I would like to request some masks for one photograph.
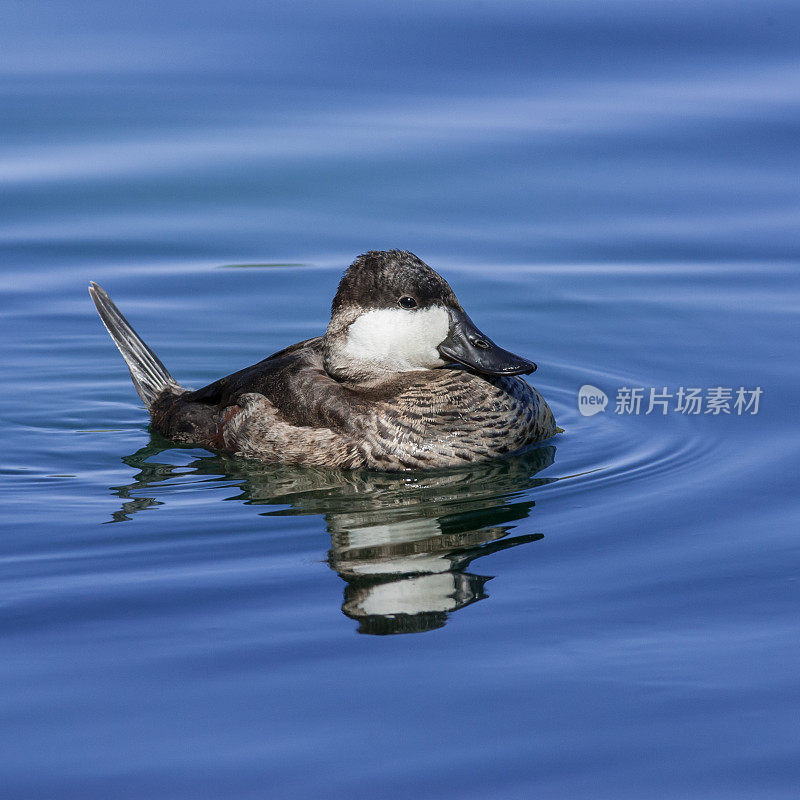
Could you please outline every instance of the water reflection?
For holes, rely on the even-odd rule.
[[[112,521],[124,521],[138,511],[162,503],[154,497],[137,496],[157,484],[191,474],[206,475],[233,484],[240,493],[232,497],[248,504],[271,506],[264,516],[305,514],[322,516],[332,540],[327,562],[346,583],[342,612],[359,623],[359,633],[390,634],[428,631],[444,626],[450,613],[487,597],[483,587],[490,577],[466,571],[476,558],[543,538],[542,534],[509,536],[513,522],[527,517],[535,503],[525,494],[527,489],[556,480],[534,476],[554,462],[555,447],[542,447],[521,456],[456,470],[394,474],[270,466],[224,457],[205,456],[179,467],[153,459],[172,448],[168,441],[154,436],[149,446],[122,460],[139,471],[132,483],[112,489],[124,502]]]

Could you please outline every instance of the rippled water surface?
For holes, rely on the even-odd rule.
[[[213,4],[200,2],[9,5],[0,32],[0,303],[2,458],[0,462],[0,773],[3,797],[367,798],[791,798],[798,784],[798,409],[800,213],[800,18],[796,3],[581,2]],[[443,272],[476,322],[500,344],[540,363],[532,381],[550,402],[564,432],[526,455],[464,470],[392,475],[267,467],[175,445],[148,432],[147,417],[85,291],[90,278],[102,284],[179,380],[195,388],[324,328],[340,272],[360,251],[392,247],[410,249]],[[674,409],[680,387],[762,389],[758,413],[684,414]],[[576,399],[584,383],[608,394],[605,412],[582,417]],[[615,413],[622,387],[645,390],[640,414]],[[650,388],[673,397],[647,414]]]

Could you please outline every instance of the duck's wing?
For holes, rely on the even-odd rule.
[[[269,395],[269,388],[280,373],[294,365],[312,351],[316,351],[321,345],[322,337],[316,337],[292,345],[271,355],[259,362],[215,381],[197,390],[186,393],[183,397],[187,402],[195,402],[211,405],[228,406],[241,394],[252,392]]]

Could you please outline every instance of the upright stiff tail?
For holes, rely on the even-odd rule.
[[[102,321],[127,364],[136,390],[148,409],[152,407],[154,400],[166,389],[171,388],[177,390],[182,389],[159,359],[137,334],[105,291],[95,283],[91,281],[89,291]]]

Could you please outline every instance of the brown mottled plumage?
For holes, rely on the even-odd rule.
[[[390,251],[363,255],[347,271],[334,301],[331,322],[325,335],[292,346],[256,364],[193,392],[180,387],[127,323],[103,290],[95,285],[90,290],[106,327],[127,361],[137,390],[151,412],[153,429],[171,439],[270,463],[389,470],[449,467],[482,461],[515,452],[556,433],[555,420],[545,400],[517,373],[533,371],[535,365],[496,346],[472,325],[449,286],[438,274],[410,253]]]

